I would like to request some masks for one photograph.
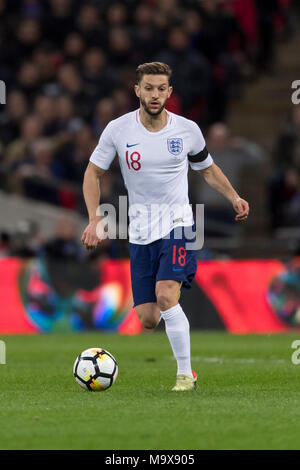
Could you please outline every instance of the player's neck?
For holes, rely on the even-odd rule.
[[[157,116],[153,116],[149,115],[141,106],[140,111],[140,120],[141,122],[147,130],[153,132],[157,132],[164,128],[167,124],[168,120],[168,115],[165,109],[158,115]]]

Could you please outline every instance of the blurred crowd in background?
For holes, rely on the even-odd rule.
[[[274,167],[269,182],[269,200],[271,219],[271,225],[273,229],[283,226],[289,226],[300,227],[300,105],[294,105],[281,133],[275,141],[274,150]]]
[[[289,0],[127,0],[121,1],[103,0],[0,0],[0,79],[7,83],[7,104],[0,107],[0,189],[68,209],[73,209],[86,216],[81,187],[84,171],[101,133],[109,121],[139,106],[133,91],[137,65],[144,62],[161,61],[168,63],[173,70],[173,94],[166,107],[171,111],[198,122],[206,136],[208,148],[236,188],[239,189],[239,174],[243,166],[260,163],[264,157],[262,149],[256,144],[230,135],[230,130],[225,123],[230,102],[240,97],[247,82],[263,74],[272,74],[278,36],[288,39],[292,34],[291,17],[297,10],[296,2]],[[275,168],[268,187],[273,229],[291,220],[294,224],[296,212],[299,222],[300,111],[298,106],[275,146]],[[191,203],[204,201],[209,215],[227,223],[233,220],[232,215],[220,202],[220,196],[191,179]],[[101,201],[118,205],[118,196],[126,193],[120,173],[117,158],[109,171],[103,176],[101,187]],[[9,247],[9,235],[4,233],[0,242],[0,255]],[[50,249],[46,241],[40,244],[44,251],[55,250],[55,243]],[[12,251],[18,253],[16,245]],[[286,158],[281,158],[283,150]]]

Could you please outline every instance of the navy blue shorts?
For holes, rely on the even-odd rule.
[[[187,288],[191,288],[191,283],[196,273],[197,264],[196,259],[196,250],[187,250],[185,246],[188,243],[192,243],[193,239],[185,237],[184,230],[193,228],[182,227],[182,238],[178,239],[174,238],[174,230],[170,231],[169,238],[163,238],[146,245],[129,243],[130,253],[131,277],[132,289],[134,301],[134,306],[150,302],[156,302],[155,287],[157,281],[164,280],[175,280],[182,283],[183,287]]]

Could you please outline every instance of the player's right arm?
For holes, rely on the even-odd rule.
[[[97,214],[97,210],[100,203],[100,179],[104,172],[108,169],[116,154],[116,149],[113,141],[112,132],[112,121],[105,128],[100,137],[98,144],[90,157],[90,161],[84,174],[83,187],[83,193],[89,217],[89,223],[83,233],[81,240],[87,249],[95,249],[100,242],[101,238],[101,216]]]
[[[101,218],[97,213],[97,209],[99,205],[100,201],[100,196],[101,192],[100,187],[100,178],[106,171],[91,162],[90,161],[85,172],[83,182],[83,192],[84,198],[88,213],[89,219],[89,223],[83,233],[81,240],[84,246],[88,249],[92,249],[97,247],[101,240],[97,235],[97,227],[101,219]]]

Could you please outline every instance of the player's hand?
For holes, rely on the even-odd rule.
[[[101,221],[98,219],[97,219],[90,221],[90,222],[84,231],[81,239],[82,243],[86,248],[88,250],[92,250],[94,249],[100,244],[101,240],[101,228]]]
[[[237,214],[235,218],[236,221],[242,221],[247,219],[249,212],[249,206],[248,202],[239,197],[237,197],[232,202],[234,210],[238,213]]]

